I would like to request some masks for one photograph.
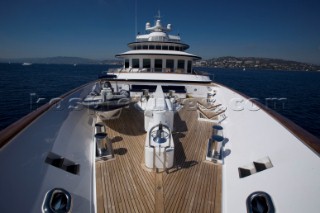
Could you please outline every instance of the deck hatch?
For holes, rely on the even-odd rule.
[[[80,169],[80,165],[74,162],[59,155],[51,152],[49,152],[45,160],[45,162],[53,166],[61,169],[66,171],[67,172],[71,173],[76,175],[79,174]]]

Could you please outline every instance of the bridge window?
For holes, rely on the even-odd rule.
[[[143,59],[143,68],[151,68],[151,60],[149,59]]]
[[[160,45],[156,45],[156,49],[159,50],[161,49],[161,46]]]
[[[192,61],[189,60],[187,66],[187,72],[190,73],[191,73],[192,65]]]
[[[154,45],[150,45],[149,48],[150,49],[155,49],[155,46]]]
[[[147,48],[148,50],[148,46],[147,45],[143,45],[142,49],[146,50]]]
[[[162,72],[162,59],[155,59],[155,72]]]
[[[185,67],[185,61],[183,60],[178,60],[178,69],[184,69]]]
[[[164,50],[168,50],[168,46],[162,46],[163,51]]]
[[[139,59],[132,59],[132,68],[139,68]]]
[[[170,69],[171,73],[173,71],[174,67],[174,60],[170,59],[167,59],[166,62],[166,68],[169,69]]]
[[[179,51],[179,46],[176,46],[175,49],[177,51]]]
[[[169,50],[174,50],[174,46],[169,46]]]
[[[125,68],[129,68],[129,59],[125,59]]]

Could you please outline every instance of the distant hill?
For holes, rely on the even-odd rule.
[[[312,71],[320,71],[320,66],[306,63],[286,60],[278,59],[265,58],[255,57],[241,57],[226,56],[222,57],[214,58],[211,59],[198,61],[194,64],[197,66],[208,67],[225,68],[229,68],[244,69],[242,68],[251,69],[258,69],[281,70],[289,70]],[[117,59],[113,59],[97,60],[85,58],[77,57],[67,57],[60,56],[56,57],[36,58],[1,59],[0,58],[0,63],[22,63],[45,64],[103,64],[122,65],[122,60]]]
[[[221,68],[239,68],[260,69],[283,70],[290,70],[311,71],[320,71],[320,66],[318,65],[310,64],[301,62],[293,61],[278,59],[265,58],[253,57],[241,57],[225,56],[223,57],[214,58],[207,60],[203,60],[196,63],[197,66],[203,66]]]
[[[2,63],[23,63],[28,62],[26,63],[43,64],[121,64],[121,60],[114,59],[102,60],[97,60],[84,58],[78,57],[67,57],[59,56],[57,57],[35,58],[28,58],[8,59],[0,59],[1,64]]]

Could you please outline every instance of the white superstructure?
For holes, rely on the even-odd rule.
[[[192,61],[202,58],[184,51],[189,48],[189,45],[182,43],[179,35],[171,35],[167,34],[171,31],[171,24],[168,24],[167,27],[163,27],[160,19],[156,20],[155,25],[151,27],[149,22],[146,23],[146,31],[150,32],[149,34],[139,35],[136,36],[136,42],[129,43],[128,45],[131,50],[117,55],[116,56],[124,59],[124,70],[127,71],[138,72],[136,71],[155,72],[167,72],[188,73],[192,73]]]
[[[207,76],[199,75],[193,71],[193,62],[202,58],[187,52],[185,52],[190,46],[182,42],[179,35],[170,35],[169,32],[173,29],[169,23],[166,27],[162,26],[161,19],[156,20],[154,27],[147,21],[145,30],[149,32],[149,33],[141,35],[140,34],[136,36],[136,41],[128,44],[130,50],[116,55],[116,57],[123,58],[123,66],[121,69],[110,71],[109,74],[116,75],[118,79],[127,79],[166,80],[165,79],[173,81],[187,81],[208,82],[212,81]],[[157,75],[147,75],[149,76],[140,75],[140,73],[148,73],[159,74]],[[166,75],[164,76],[158,73],[168,73],[173,74],[170,76]],[[199,77],[190,76],[190,74],[194,74]],[[133,75],[139,73],[139,76]],[[130,75],[126,74],[130,72]]]

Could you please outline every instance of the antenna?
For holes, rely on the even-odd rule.
[[[157,20],[161,20],[162,16],[161,18],[160,10],[158,10],[158,13],[155,17],[154,15],[155,21],[155,25],[157,21]]]
[[[137,34],[137,0],[135,0],[135,38]]]
[[[156,19],[161,19],[160,9],[159,11],[158,9],[158,15],[155,16]]]

